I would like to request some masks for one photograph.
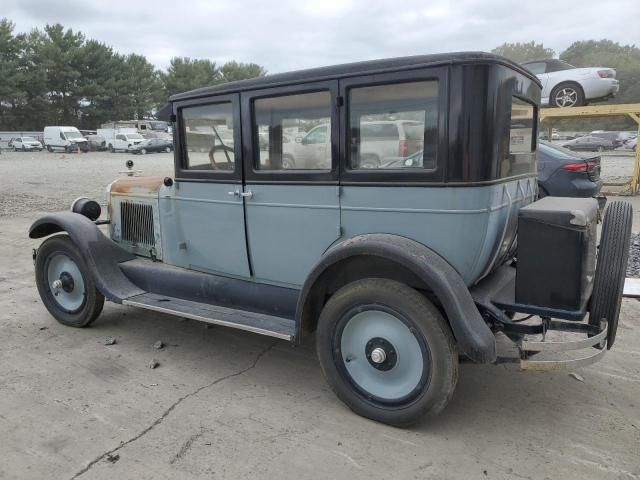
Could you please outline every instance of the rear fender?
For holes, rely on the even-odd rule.
[[[29,237],[33,239],[42,238],[57,233],[66,232],[74,243],[92,275],[97,288],[108,300],[119,303],[124,299],[145,292],[129,281],[119,267],[119,263],[134,259],[135,256],[124,250],[103,234],[95,224],[85,216],[71,212],[59,212],[44,216],[34,222],[29,229]]]
[[[467,286],[461,277],[450,264],[429,248],[415,241],[399,236],[387,234],[370,234],[357,236],[339,243],[326,252],[308,276],[300,293],[296,310],[297,331],[300,333],[304,327],[314,324],[325,300],[326,286],[333,282],[340,264],[356,257],[375,257],[393,262],[405,271],[409,271],[412,278],[418,278],[420,284],[432,292],[440,301],[457,342],[459,350],[477,363],[491,363],[497,359],[495,337],[483,319],[474,302]]]

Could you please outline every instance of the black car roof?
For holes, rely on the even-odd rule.
[[[408,70],[441,65],[478,63],[492,63],[506,66],[540,84],[536,76],[521,66],[501,56],[483,52],[457,52],[426,55],[421,55],[359,62],[294,71],[226,83],[197,89],[173,95],[169,98],[171,102],[181,100],[202,97],[216,94],[236,92],[250,89],[265,88],[305,82],[327,80],[374,73],[382,73],[386,71]]]

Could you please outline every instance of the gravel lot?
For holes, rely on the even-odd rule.
[[[26,238],[27,228],[40,212],[66,210],[73,199],[81,195],[102,199],[105,186],[119,175],[129,157],[145,174],[172,175],[172,155],[167,155],[8,153],[0,154],[0,168],[6,179],[0,194],[0,428],[0,479],[121,479],[240,479],[247,478],[312,479],[317,478],[388,479],[640,479],[640,301],[624,299],[616,345],[600,363],[574,372],[525,373],[512,366],[461,365],[459,384],[449,407],[439,417],[402,431],[355,416],[335,398],[322,378],[311,342],[295,348],[284,342],[221,327],[206,328],[204,324],[108,303],[92,328],[74,329],[57,324],[41,305],[34,283],[31,250],[40,243]],[[160,366],[152,370],[146,367],[155,358]],[[158,350],[152,346],[161,339],[166,346]],[[636,215],[633,230],[638,233],[640,220]],[[637,213],[640,205],[636,197],[631,199]]]

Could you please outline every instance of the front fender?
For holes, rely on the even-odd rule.
[[[474,302],[464,281],[451,265],[436,253],[424,245],[406,238],[388,234],[371,234],[357,236],[339,243],[327,251],[313,269],[307,278],[300,293],[296,310],[296,321],[300,332],[303,320],[312,308],[314,288],[325,280],[323,276],[333,266],[352,257],[359,256],[375,256],[390,260],[409,270],[430,288],[442,304],[458,345],[459,350],[477,363],[491,363],[497,358],[495,337],[483,319]]]
[[[67,232],[90,271],[98,289],[108,300],[119,303],[124,299],[144,292],[126,278],[119,267],[119,263],[134,259],[134,255],[124,250],[102,233],[99,229],[91,220],[84,216],[73,212],[59,212],[44,216],[34,222],[29,229],[29,237],[33,239],[42,238],[60,232]]]

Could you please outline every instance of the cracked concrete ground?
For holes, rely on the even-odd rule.
[[[221,327],[207,328],[201,323],[107,303],[102,315],[89,329],[64,328],[49,316],[40,302],[34,283],[30,252],[39,242],[26,239],[26,230],[38,211],[28,209],[0,217],[0,479],[219,479],[268,478],[291,479],[333,478],[536,479],[640,479],[640,302],[624,300],[616,347],[598,364],[577,371],[584,383],[563,372],[537,373],[518,371],[516,367],[461,364],[459,385],[449,406],[439,417],[402,431],[357,417],[336,399],[321,376],[312,343],[293,348],[285,342]],[[83,177],[91,158],[81,157],[49,171],[38,161],[38,171],[24,171],[27,177],[45,176],[53,192],[27,183],[11,169],[3,169],[11,190],[25,197],[38,196],[37,207],[66,188],[100,198],[103,186],[121,166],[125,156],[106,157],[100,157],[106,179]],[[155,357],[161,365],[153,371],[146,366]],[[159,351],[152,346],[160,339],[167,345]],[[108,336],[116,339],[115,345],[103,345]],[[25,156],[24,170],[35,165]],[[159,156],[143,162],[160,162]]]

